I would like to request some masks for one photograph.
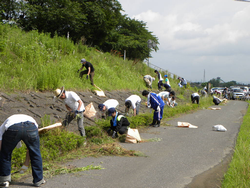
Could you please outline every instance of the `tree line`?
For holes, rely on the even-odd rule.
[[[118,0],[17,0],[1,0],[0,9],[0,18],[3,23],[7,23],[15,25],[26,31],[37,30],[40,32],[50,33],[51,37],[55,36],[55,35],[68,37],[76,43],[81,43],[104,52],[108,52],[115,51],[121,54],[126,50],[126,58],[133,60],[142,60],[149,57],[151,52],[158,50],[158,38],[151,33],[147,28],[145,22],[130,18],[126,15],[122,14],[123,9]]]

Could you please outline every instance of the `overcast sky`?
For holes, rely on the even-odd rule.
[[[203,81],[205,76],[205,81],[209,81],[210,79],[219,77],[226,82],[234,80],[238,82],[246,83],[250,83],[250,2],[245,2],[230,0],[138,0],[118,0],[121,4],[125,14],[129,17],[146,22],[148,30],[153,32],[152,34],[158,37],[160,43],[158,52],[152,53],[151,63],[179,76],[183,77],[190,81],[197,82]]]

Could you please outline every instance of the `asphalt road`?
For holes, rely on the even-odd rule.
[[[192,182],[193,178],[214,167],[219,165],[233,150],[238,132],[244,115],[248,107],[248,103],[241,101],[229,101],[225,106],[218,106],[222,110],[212,110],[206,109],[195,112],[191,114],[183,115],[164,123],[172,126],[162,126],[158,128],[150,128],[145,132],[140,133],[142,139],[154,139],[154,142],[150,142],[135,144],[122,143],[121,145],[128,149],[141,151],[147,156],[143,157],[115,157],[85,158],[71,162],[65,165],[74,165],[78,167],[83,167],[89,165],[100,165],[105,169],[99,170],[91,170],[74,174],[70,174],[60,175],[47,179],[47,183],[42,187],[51,188],[78,188],[80,187],[89,188],[182,188],[187,187]],[[178,121],[188,122],[199,127],[197,129],[183,128],[176,127]],[[212,130],[213,125],[220,124],[227,128],[227,132],[220,132]],[[12,187],[29,187],[31,180],[29,177],[22,183],[18,183]]]

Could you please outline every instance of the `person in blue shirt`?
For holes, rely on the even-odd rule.
[[[165,104],[161,97],[157,94],[156,93],[152,93],[146,90],[145,89],[142,93],[143,96],[147,98],[147,106],[148,108],[152,108],[156,111],[154,111],[153,120],[152,124],[150,124],[151,126],[156,127],[160,127],[160,122],[162,118],[163,114],[164,106]]]
[[[110,127],[107,132],[108,132],[109,135],[113,130],[112,137],[113,138],[119,137],[117,133],[121,134],[125,134],[127,131],[130,124],[130,123],[126,117],[122,114],[118,112],[117,112],[115,108],[109,108],[108,111],[108,115],[112,117],[112,119],[110,121]]]

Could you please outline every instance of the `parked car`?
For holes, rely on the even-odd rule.
[[[237,88],[231,88],[230,93],[230,99],[235,100],[236,99],[240,99],[240,100],[245,98],[245,94],[243,90],[239,87]]]

